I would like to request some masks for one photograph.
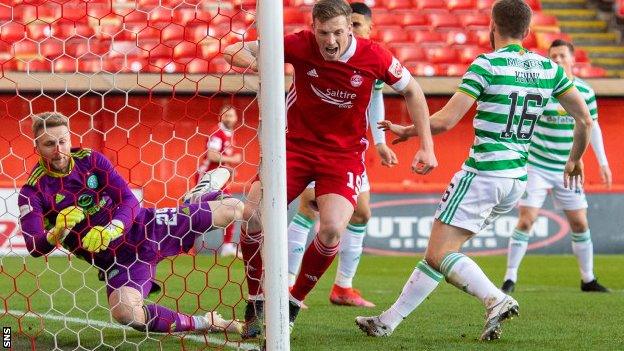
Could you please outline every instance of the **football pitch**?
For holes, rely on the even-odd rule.
[[[379,306],[371,309],[332,306],[327,299],[335,272],[335,263],[307,299],[308,310],[302,310],[297,320],[291,340],[291,350],[605,350],[624,350],[624,256],[595,256],[595,270],[600,282],[613,290],[610,294],[581,294],[578,270],[574,256],[545,256],[527,255],[520,270],[520,279],[514,296],[520,304],[520,317],[505,323],[501,340],[485,343],[477,340],[484,322],[484,309],[476,299],[443,282],[433,294],[388,338],[375,339],[364,335],[354,324],[354,316],[377,314],[394,301],[419,258],[415,257],[364,256],[354,284],[365,296]],[[44,258],[2,257],[0,261],[0,297],[3,307],[0,317],[0,326],[12,328],[13,349],[64,350],[171,350],[254,349],[254,342],[243,342],[235,335],[212,334],[166,335],[141,333],[112,322],[108,313],[105,290],[95,271],[84,262],[73,258],[70,265],[65,257],[49,257],[47,267]],[[207,256],[185,257],[161,263],[158,272],[158,279],[165,284],[164,292],[149,298],[154,302],[186,312],[199,313],[216,307],[227,318],[235,312],[237,318],[242,318],[245,303],[240,299],[244,291],[241,262]],[[505,257],[476,257],[475,259],[497,285],[501,284],[505,266]],[[18,319],[24,333],[18,333]],[[203,270],[194,272],[193,265]]]

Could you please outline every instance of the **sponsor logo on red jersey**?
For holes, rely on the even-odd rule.
[[[351,92],[340,90],[336,90],[329,88],[323,91],[311,84],[311,88],[316,95],[323,101],[329,104],[335,105],[341,108],[353,108],[353,101],[357,96],[357,94]]]

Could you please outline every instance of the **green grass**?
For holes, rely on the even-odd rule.
[[[355,283],[367,298],[377,303],[378,308],[368,309],[331,306],[328,301],[328,294],[335,272],[334,265],[306,300],[310,309],[300,312],[291,340],[292,350],[579,350],[624,350],[624,256],[597,256],[595,260],[596,273],[602,283],[614,291],[610,294],[588,294],[580,292],[578,270],[573,256],[527,256],[520,271],[520,280],[514,295],[520,304],[520,317],[505,324],[501,340],[489,343],[477,342],[483,323],[484,309],[476,299],[444,283],[388,338],[377,339],[365,336],[354,324],[354,316],[377,314],[394,301],[418,259],[406,257],[387,257],[365,256],[362,261]],[[210,344],[201,336],[184,337],[142,333],[127,329],[121,329],[111,321],[107,308],[105,289],[97,279],[95,270],[80,260],[55,257],[44,259],[4,257],[0,259],[0,301],[5,309],[109,322],[90,326],[83,323],[65,322],[44,317],[37,318],[0,314],[0,326],[12,326],[15,350],[30,349],[33,344],[38,350],[61,349],[133,350],[232,349],[232,343],[225,346],[224,335],[210,334]],[[180,257],[159,265],[158,278],[165,283],[165,292],[151,297],[153,301],[188,312],[199,313],[216,307],[226,317],[234,312],[241,319],[245,303],[241,300],[242,270],[241,262],[217,261],[211,256],[199,256],[193,264],[191,257]],[[477,261],[498,286],[501,282],[505,267],[505,257],[477,257]],[[238,341],[238,337],[230,335],[229,340]],[[193,265],[202,271],[193,270]]]

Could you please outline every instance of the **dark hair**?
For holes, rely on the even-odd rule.
[[[343,0],[318,0],[313,7],[312,12],[313,20],[317,19],[322,23],[339,16],[345,16],[350,23],[350,17],[352,13],[351,7]]]
[[[515,39],[523,39],[524,35],[529,27],[531,20],[532,12],[530,8],[524,0],[497,0],[492,9],[492,17],[497,28],[500,36]]]
[[[32,129],[34,138],[37,139],[41,131],[45,131],[49,128],[60,126],[64,126],[69,127],[69,122],[68,118],[64,115],[60,113],[56,112],[43,112],[32,116]]]
[[[557,39],[553,41],[549,48],[549,52],[552,48],[557,47],[566,46],[569,50],[570,54],[572,54],[573,55],[575,50],[573,44],[569,42],[562,39]]]
[[[359,2],[354,2],[350,4],[353,13],[359,14],[364,16],[369,19],[373,18],[372,17],[372,11],[369,6],[368,7],[365,3]]]

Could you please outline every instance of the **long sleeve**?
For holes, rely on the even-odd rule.
[[[130,189],[127,183],[114,168],[112,164],[101,154],[94,152],[97,171],[101,173],[103,179],[106,179],[104,190],[106,194],[110,196],[113,201],[117,205],[113,213],[111,220],[117,220],[122,222],[124,226],[124,231],[127,231],[132,225],[140,210],[140,206],[139,202]]]
[[[374,143],[375,145],[380,144],[386,144],[385,136],[385,132],[377,127],[378,122],[385,120],[385,110],[382,91],[383,87],[383,82],[377,81],[372,94],[371,103],[369,107],[368,114],[368,118]]]
[[[591,140],[590,140],[592,147],[597,159],[600,166],[608,165],[607,157],[605,151],[601,130],[597,120],[593,120],[593,127],[591,131]]]
[[[43,208],[40,197],[37,193],[35,189],[29,186],[24,186],[20,192],[18,202],[20,216],[19,220],[22,233],[29,253],[34,257],[38,257],[46,254],[55,249],[55,246],[50,244],[47,240],[46,231],[44,227],[44,217]]]

